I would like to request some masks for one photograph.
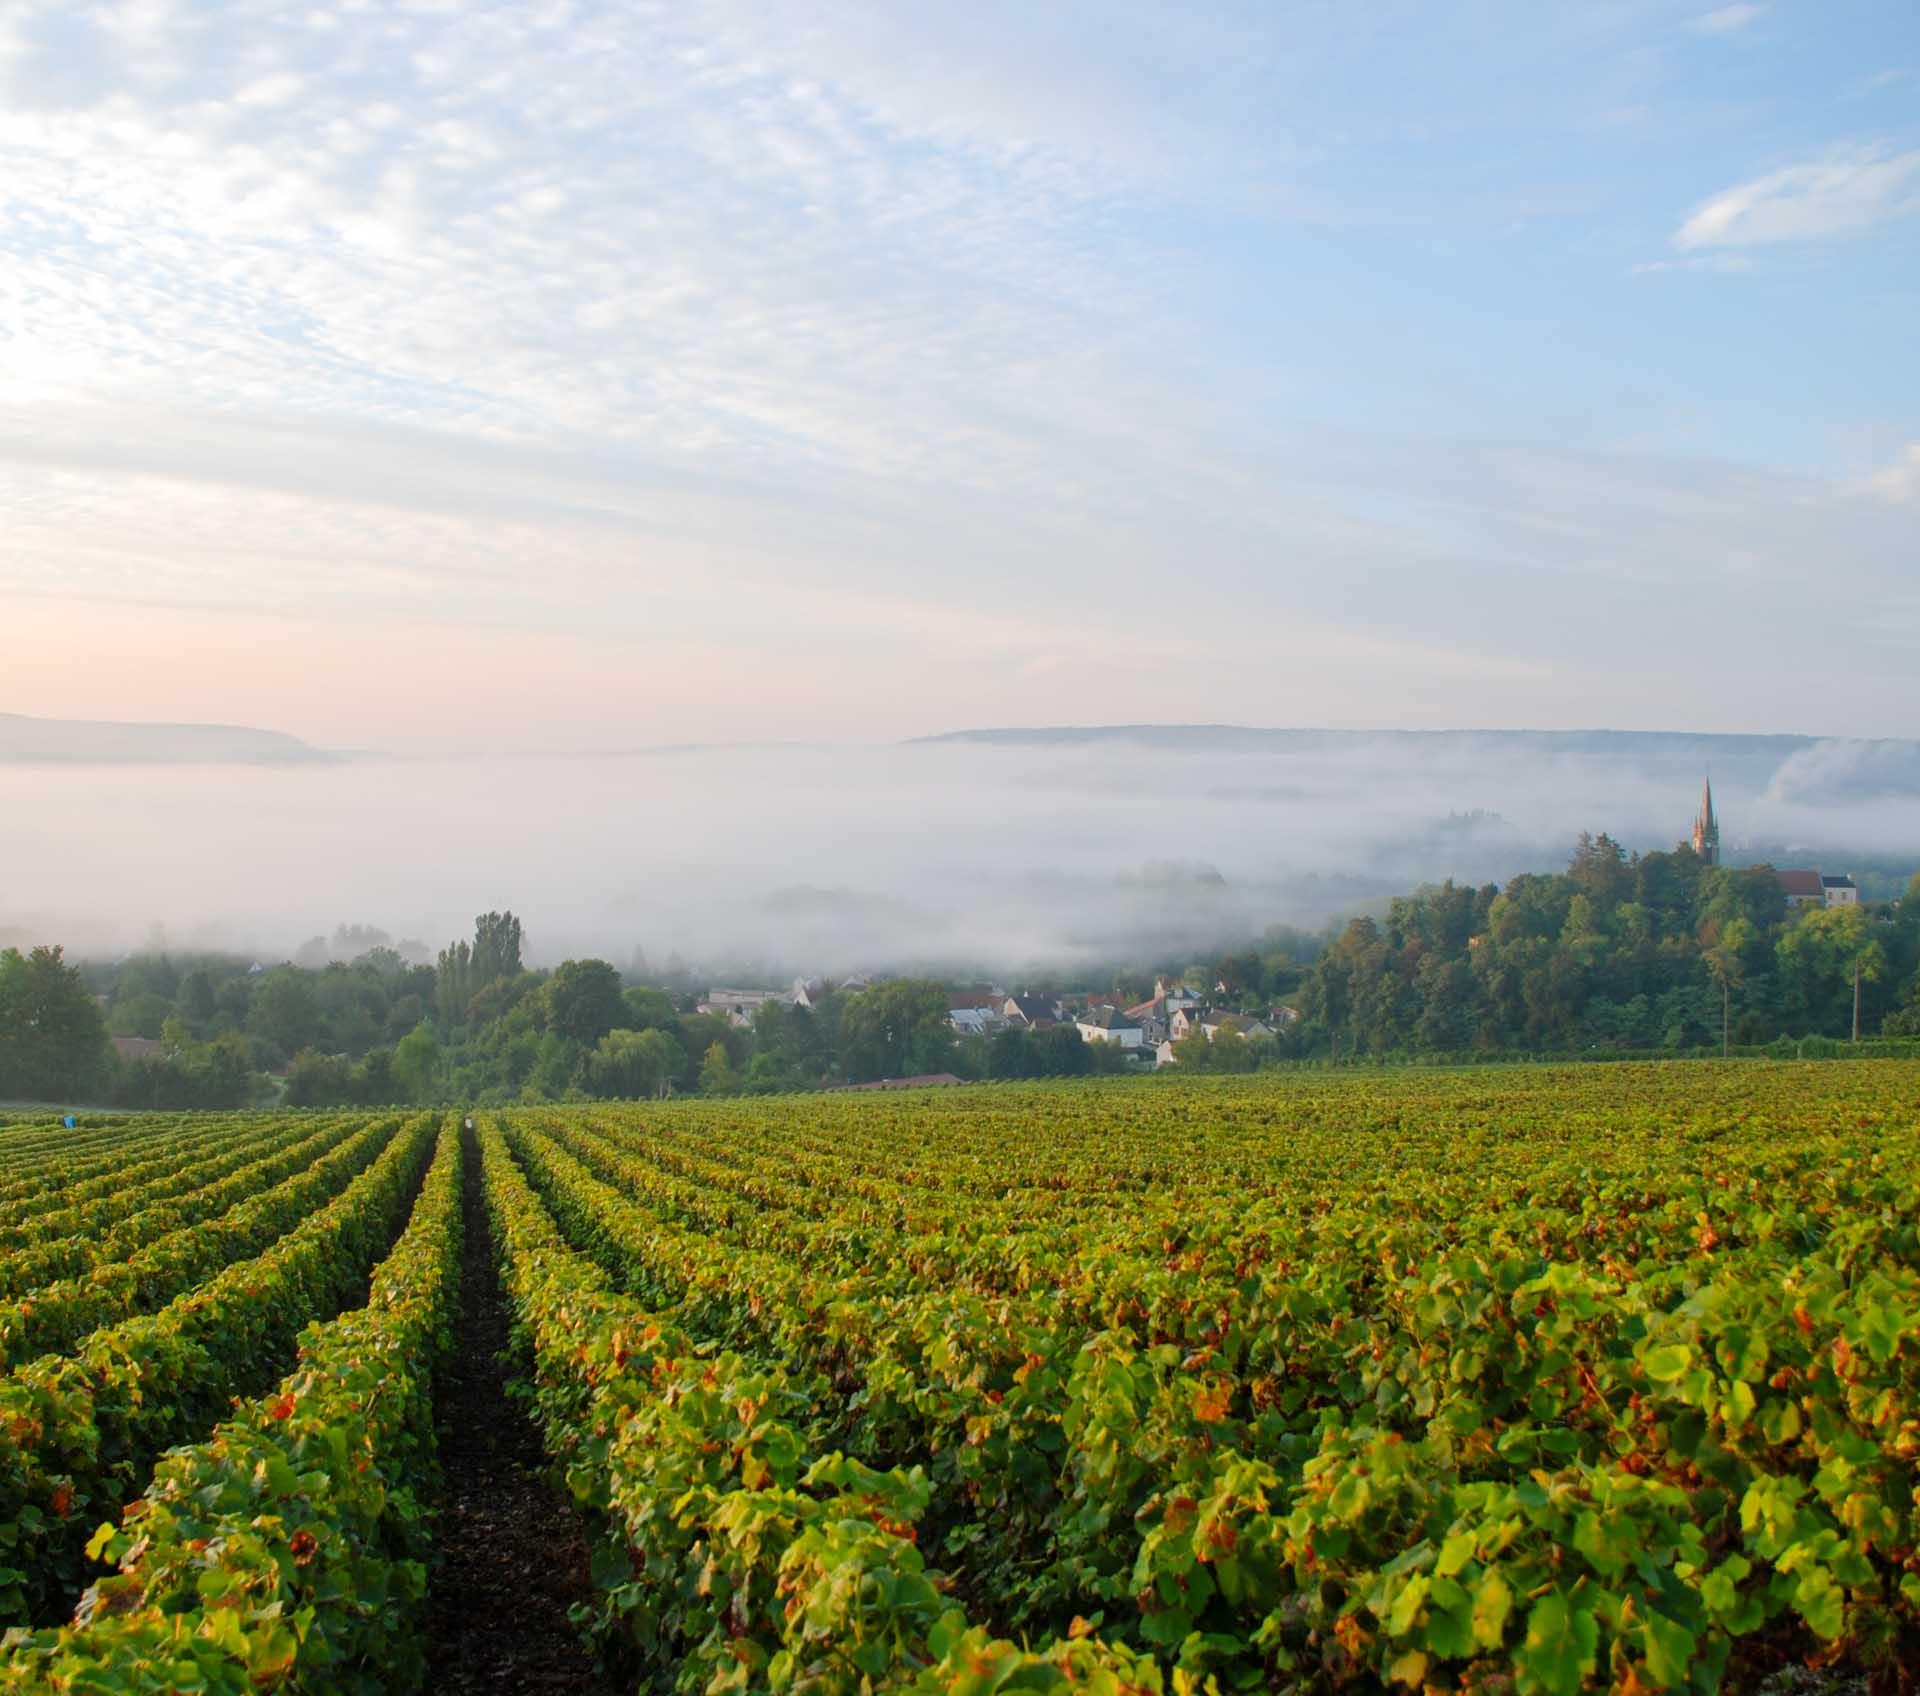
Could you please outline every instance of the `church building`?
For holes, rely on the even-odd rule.
[[[1719,865],[1720,841],[1719,825],[1715,816],[1709,778],[1705,783],[1701,806],[1692,830],[1691,841],[1693,849],[1705,866]]]

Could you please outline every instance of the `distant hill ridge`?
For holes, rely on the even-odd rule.
[[[992,745],[1031,746],[1129,742],[1158,748],[1215,751],[1316,752],[1385,745],[1482,747],[1497,743],[1533,753],[1689,755],[1716,752],[1780,760],[1826,739],[1808,735],[1716,733],[1669,731],[1483,729],[1408,730],[1404,729],[1361,730],[1313,728],[1263,728],[1216,724],[1130,725],[1033,727],[959,730],[912,740],[924,744],[965,742]]]
[[[52,719],[0,712],[0,764],[308,764],[342,758],[282,732],[227,725],[143,723]]]

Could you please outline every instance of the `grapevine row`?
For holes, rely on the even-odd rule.
[[[32,1288],[27,1295],[0,1306],[0,1368],[66,1349],[94,1329],[160,1305],[232,1261],[260,1251],[342,1189],[390,1141],[395,1121],[385,1118],[357,1129],[345,1121],[238,1171],[204,1195],[204,1212],[213,1213],[228,1200],[235,1204],[215,1218],[200,1217],[203,1207],[168,1209],[140,1230],[116,1233],[103,1250],[90,1249],[75,1260],[87,1269],[72,1277]]]
[[[252,1259],[237,1261],[158,1311],[91,1334],[72,1355],[37,1360],[0,1379],[0,1592],[0,1623],[39,1621],[74,1593],[82,1577],[88,1528],[134,1495],[159,1450],[209,1429],[234,1393],[249,1393],[277,1374],[301,1325],[343,1307],[391,1240],[433,1147],[435,1120],[421,1116],[390,1132],[383,1152],[338,1195]]]
[[[449,1347],[460,1267],[462,1148],[458,1130],[447,1126],[405,1232],[374,1274],[368,1304],[303,1333],[296,1367],[276,1388],[221,1424],[207,1441],[177,1450],[162,1461],[144,1495],[127,1505],[121,1528],[103,1527],[93,1546],[119,1569],[88,1589],[71,1624],[19,1642],[0,1677],[0,1691],[188,1689],[219,1696],[295,1687],[311,1696],[417,1686],[424,1672],[416,1628],[426,1569],[425,1502],[434,1480],[430,1394],[432,1369]]]

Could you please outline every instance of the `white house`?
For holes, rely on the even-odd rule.
[[[1088,1009],[1077,1016],[1075,1024],[1083,1041],[1110,1043],[1121,1048],[1142,1048],[1145,1043],[1145,1031],[1116,1008],[1109,1006]]]
[[[1859,898],[1858,886],[1850,876],[1832,876],[1822,875],[1821,881],[1824,904],[1828,907],[1858,906]]]

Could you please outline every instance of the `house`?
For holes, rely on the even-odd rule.
[[[1050,1027],[1060,1021],[1061,1007],[1057,997],[1044,994],[1016,994],[1005,997],[1001,1010],[1008,1022],[1021,1028],[1038,1030]]]
[[[1181,1040],[1201,1029],[1205,1021],[1211,1019],[1217,1023],[1219,1015],[1209,1009],[1184,1006],[1172,1014],[1169,1024],[1171,1038],[1175,1041]]]
[[[1174,1015],[1170,1025],[1170,1037],[1176,1042],[1198,1033],[1211,1043],[1224,1030],[1247,1038],[1273,1036],[1275,1027],[1252,1016],[1211,1009],[1184,1010]]]
[[[1153,998],[1124,1009],[1125,1016],[1141,1027],[1147,1045],[1153,1046],[1166,1039],[1170,1034],[1167,1014],[1163,998],[1158,993]]]
[[[162,1056],[166,1051],[166,1044],[160,1040],[133,1036],[116,1036],[111,1038],[112,1045],[119,1059],[129,1063]]]
[[[1147,1045],[1153,1046],[1170,1038],[1171,1033],[1169,1020],[1152,1010],[1153,1004],[1149,1003],[1142,1006],[1150,1010],[1142,1011],[1127,1009],[1125,1016],[1140,1027]]]
[[[1775,875],[1785,897],[1788,910],[1824,905],[1826,900],[1823,879],[1817,870],[1798,868],[1777,869]]]
[[[1859,892],[1855,881],[1849,876],[1821,876],[1821,881],[1824,905],[1828,907],[1858,906]]]
[[[995,1008],[957,1006],[950,1007],[948,1017],[950,1026],[957,1035],[990,1037],[1009,1027],[1009,1020]]]
[[[1177,1056],[1175,1052],[1175,1044],[1170,1040],[1164,1040],[1155,1045],[1155,1068],[1163,1067],[1177,1063]]]
[[[1075,1024],[1083,1041],[1109,1043],[1122,1048],[1142,1048],[1145,1043],[1145,1032],[1116,1007],[1103,1005],[1085,1011],[1076,1016]]]
[[[830,986],[820,977],[796,978],[785,999],[792,1005],[810,1009],[816,1007],[830,991]]]
[[[1170,1017],[1172,1013],[1183,1008],[1191,1009],[1201,1006],[1202,998],[1199,992],[1163,976],[1156,978],[1153,999],[1160,1003],[1166,1015]]]
[[[698,1013],[724,1016],[737,1028],[751,1027],[753,1016],[765,1002],[777,999],[775,992],[758,990],[713,989],[695,1006]]]
[[[1257,1019],[1246,1015],[1217,1013],[1203,1019],[1200,1027],[1207,1040],[1211,1043],[1223,1030],[1246,1038],[1273,1036],[1274,1032],[1271,1027]]]

